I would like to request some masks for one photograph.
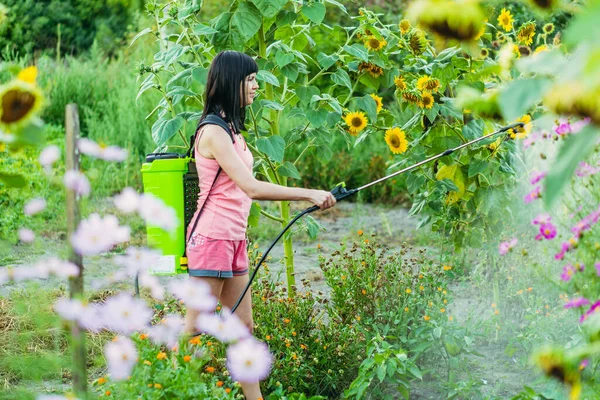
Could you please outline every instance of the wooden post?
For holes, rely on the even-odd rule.
[[[73,359],[73,390],[78,397],[82,399],[87,399],[87,379],[86,362],[85,333],[76,323],[72,323],[71,328]],[[72,170],[79,171],[79,153],[77,147],[77,141],[79,137],[80,130],[78,109],[76,104],[68,104],[66,107],[65,118],[66,138],[65,155],[66,159],[65,161],[66,171]],[[70,243],[70,239],[78,227],[80,220],[80,213],[77,194],[73,191],[67,189],[66,196],[67,220],[67,241]],[[69,279],[69,290],[71,299],[83,297],[83,267],[82,256],[76,253],[70,244],[69,260],[79,267],[79,274]]]

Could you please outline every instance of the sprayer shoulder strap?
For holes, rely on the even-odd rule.
[[[217,125],[223,128],[227,132],[231,139],[233,143],[235,142],[233,134],[228,124],[221,117],[214,114],[209,114],[199,123],[195,133],[192,137],[190,141],[190,148],[188,154],[192,154],[195,158],[196,137],[201,127],[211,124]],[[207,200],[209,195],[217,180],[222,170],[223,169],[219,166],[218,170],[212,183],[210,187],[206,197],[200,209],[199,209],[191,229],[190,232],[190,238],[193,233],[197,226],[199,219],[201,213]],[[186,243],[191,239],[186,237]]]

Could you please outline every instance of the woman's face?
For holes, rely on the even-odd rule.
[[[245,88],[246,98],[243,106],[248,106],[252,104],[259,88],[256,78],[256,73],[252,73],[246,77],[242,84],[246,84]],[[243,96],[243,91],[242,94]]]

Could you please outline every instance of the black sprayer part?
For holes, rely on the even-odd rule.
[[[364,189],[411,170],[442,157],[446,156],[458,150],[493,136],[517,127],[522,128],[526,125],[522,122],[517,122],[502,128],[496,131],[450,149],[398,171],[357,188],[348,190],[342,185],[336,186],[331,192],[337,200],[335,201],[340,201]],[[319,206],[314,205],[302,211],[293,218],[272,242],[256,265],[252,274],[247,284],[235,305],[231,308],[231,313],[234,313],[247,293],[261,266],[274,246],[291,226],[299,219],[305,215],[313,212],[319,210]],[[200,333],[195,333],[194,336],[200,335]]]

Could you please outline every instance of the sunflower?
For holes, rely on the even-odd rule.
[[[474,38],[474,40],[478,40],[482,37],[485,32],[486,28],[486,25],[488,21],[486,18],[483,23],[483,25],[481,29],[478,33]]]
[[[370,94],[371,98],[375,101],[377,107],[376,112],[378,113],[381,111],[383,107],[382,98],[378,96],[375,94]]]
[[[397,76],[394,78],[394,82],[397,89],[401,91],[405,90],[406,88],[407,87],[403,77],[401,76]]]
[[[480,54],[481,58],[487,58],[489,55],[489,50],[486,48],[482,48]]]
[[[419,91],[423,91],[424,89],[425,84],[430,80],[429,76],[425,75],[418,78],[416,86]]]
[[[522,122],[525,124],[522,128],[517,126],[515,129],[508,129],[508,133],[511,139],[522,139],[526,138],[529,134],[531,130],[531,115],[524,115],[515,122]]]
[[[419,106],[422,108],[431,109],[433,106],[435,102],[433,97],[430,92],[424,91],[421,96],[421,101],[420,99]]]
[[[410,21],[408,19],[404,19],[400,21],[399,25],[400,31],[403,34],[407,34],[411,27]]]
[[[383,75],[383,68],[371,63],[369,70],[369,74],[373,77],[376,78],[382,75]]]
[[[543,26],[543,32],[547,34],[550,34],[554,32],[555,28],[554,24],[550,23],[548,23]]]
[[[517,35],[517,39],[519,43],[527,46],[532,44],[535,33],[535,23],[531,22],[527,22],[520,27]]]
[[[0,128],[8,132],[13,132],[17,128],[25,125],[40,112],[43,104],[43,95],[39,89],[32,84],[18,80],[13,81],[0,87]]]
[[[387,45],[387,41],[384,39],[379,39],[374,36],[370,36],[366,38],[365,42],[365,46],[368,50],[372,50],[377,51],[381,50]]]
[[[545,10],[554,8],[555,4],[555,0],[531,0],[536,6]]]
[[[347,114],[344,118],[345,122],[348,126],[349,131],[351,135],[355,136],[367,126],[368,120],[363,112],[352,112]]]
[[[17,79],[34,85],[36,81],[37,75],[37,69],[35,66],[31,66],[26,68],[19,72],[18,76],[17,74]]]
[[[512,44],[511,48],[513,53],[514,53],[515,58],[520,58],[521,56],[521,52],[519,46],[515,44]]]
[[[548,51],[548,47],[545,45],[540,45],[535,49],[534,54],[540,53],[541,52]]]
[[[415,29],[412,33],[409,40],[409,47],[411,51],[414,55],[421,55],[425,50],[427,46],[427,41],[424,34],[422,30]]]
[[[431,92],[436,92],[439,90],[440,86],[440,82],[439,80],[434,78],[430,78],[426,83],[425,81],[424,88]]]
[[[513,18],[510,12],[511,11],[506,10],[506,8],[503,8],[497,20],[501,27],[507,32],[513,29]]]
[[[393,154],[398,154],[405,153],[408,147],[408,143],[406,139],[405,132],[398,127],[391,128],[393,129],[386,130],[385,136],[385,140]]]
[[[409,92],[403,92],[402,94],[402,98],[406,101],[410,103],[419,104],[420,100],[418,96],[413,93]]]

